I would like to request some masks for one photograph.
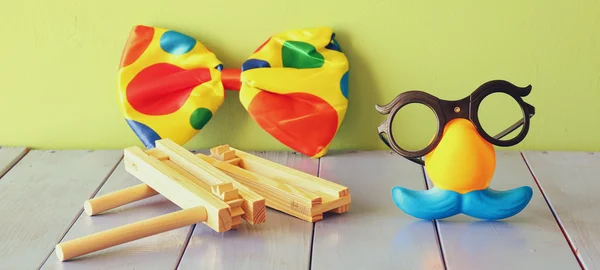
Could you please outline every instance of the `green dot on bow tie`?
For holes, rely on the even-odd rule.
[[[318,52],[314,46],[310,44],[305,42],[295,41],[286,41],[282,47],[282,62],[284,67],[303,68],[318,68],[324,65],[324,57]]]
[[[203,128],[209,121],[212,117],[212,112],[208,109],[200,107],[193,112],[190,117],[190,124],[194,129],[199,130]]]

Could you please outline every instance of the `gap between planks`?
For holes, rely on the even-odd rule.
[[[101,189],[110,177],[115,171],[118,166],[122,161],[123,159],[123,155],[121,155],[121,156],[109,171],[102,181],[98,186],[94,192],[90,195],[89,199],[93,199],[96,195]],[[81,203],[81,207],[78,213],[74,217],[67,229],[65,230],[57,244],[63,242],[64,238],[72,228],[82,214],[84,209],[83,208],[83,203]],[[53,248],[45,258],[38,266],[37,269],[40,270],[52,255],[54,253],[55,249]]]
[[[535,175],[527,159],[522,151],[519,152],[529,171],[540,192],[552,214],[562,233],[569,246],[581,268],[582,269],[586,269],[584,266],[580,256],[577,249],[574,244],[569,238],[567,234],[563,223],[560,219],[553,205],[552,205],[539,181]]]
[[[188,232],[183,246],[178,258],[177,257],[177,262],[174,267],[173,269],[175,270],[179,269],[181,263],[185,254],[188,249],[187,248],[190,242],[193,235],[195,229],[198,224],[193,224]]]
[[[447,266],[447,262],[446,260],[444,248],[441,241],[440,230],[438,220],[434,220],[433,223],[434,230],[436,234],[436,238],[438,247],[440,253],[442,264],[444,268],[444,269],[448,269]],[[420,166],[423,174],[423,180],[425,181],[425,185],[427,189],[430,189],[431,187],[428,182],[427,179],[425,168],[424,166]]]
[[[310,245],[309,258],[309,264],[308,262],[309,269],[312,269],[314,244],[315,231],[316,227],[316,223],[314,221],[312,224],[312,232]],[[321,158],[318,158],[317,177],[321,177],[321,170],[322,162]]]
[[[11,160],[4,168],[0,167],[0,179],[6,174],[19,162],[31,151],[31,148],[27,147],[4,147],[0,146],[0,151],[4,148],[9,149],[7,148],[17,149],[21,149],[19,154],[12,158],[12,162]]]

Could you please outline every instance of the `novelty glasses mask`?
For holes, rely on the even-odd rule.
[[[523,101],[522,97],[528,96],[532,89],[531,85],[522,88],[502,80],[494,80],[483,84],[471,94],[463,99],[450,101],[448,100],[442,100],[430,94],[416,90],[404,92],[395,97],[391,102],[385,105],[377,105],[376,108],[378,112],[384,115],[388,115],[387,119],[381,123],[378,129],[379,136],[387,146],[400,155],[420,165],[424,165],[424,161],[419,158],[430,152],[437,146],[441,139],[445,125],[452,120],[458,118],[462,118],[470,120],[474,125],[480,136],[492,144],[497,146],[506,147],[515,145],[522,141],[529,131],[530,119],[535,113],[535,108],[531,105]],[[394,135],[391,127],[397,112],[405,106],[414,103],[418,103],[426,106],[433,111],[437,118],[438,125],[436,134],[430,143],[423,148],[415,151],[409,151],[399,146],[394,139]],[[482,128],[479,117],[480,104],[488,97],[496,93],[506,94],[511,97],[520,107],[523,118],[501,132],[493,135],[488,133]],[[515,137],[505,140],[501,140],[507,135],[511,133],[523,125],[521,130]]]

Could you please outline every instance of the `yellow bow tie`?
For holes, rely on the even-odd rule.
[[[269,134],[288,147],[303,154],[315,158],[323,156],[340,127],[345,115],[348,103],[348,61],[337,42],[332,29],[325,27],[289,31],[271,36],[245,61],[240,69],[226,69],[211,50],[195,39],[179,32],[161,28],[138,25],[131,31],[121,58],[118,74],[118,91],[120,105],[126,121],[147,148],[153,148],[156,140],[168,138],[182,145],[198,133],[210,120],[224,101],[226,90],[237,90],[242,104],[256,123]]]

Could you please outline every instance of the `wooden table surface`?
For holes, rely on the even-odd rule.
[[[63,151],[35,150],[21,147],[1,147],[0,154],[0,269],[316,269],[583,269],[600,269],[600,163],[600,153],[577,152],[497,151],[497,168],[491,187],[497,189],[511,189],[525,184],[534,188],[534,195],[527,208],[512,218],[494,222],[477,220],[461,215],[435,222],[418,220],[405,214],[394,205],[391,199],[391,188],[397,185],[417,189],[425,189],[428,182],[421,167],[388,151],[352,152],[332,152],[320,159],[313,159],[291,152],[251,152],[267,159],[349,186],[352,197],[350,211],[341,215],[332,214],[313,224],[271,209],[267,213],[267,222],[257,226],[242,225],[238,230],[218,234],[202,224],[182,228],[92,253],[67,262],[60,262],[53,250],[57,243],[178,210],[176,206],[160,195],[121,207],[93,217],[83,214],[83,202],[88,199],[141,183],[124,170],[121,150],[67,150]]]

